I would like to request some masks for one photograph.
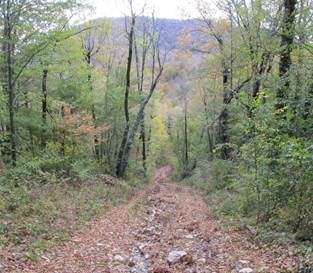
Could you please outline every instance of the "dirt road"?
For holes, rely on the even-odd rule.
[[[37,263],[28,265],[18,269],[14,272],[71,273],[129,272],[140,273],[163,273],[190,272],[209,273],[218,272],[222,273],[237,272],[247,273],[252,272],[294,272],[296,265],[298,261],[291,248],[275,247],[260,248],[254,245],[246,233],[225,230],[221,221],[212,218],[209,208],[198,193],[183,185],[169,181],[170,168],[164,167],[157,171],[154,183],[145,191],[139,193],[127,204],[114,208],[102,217],[93,221],[88,226],[67,242],[54,248]]]

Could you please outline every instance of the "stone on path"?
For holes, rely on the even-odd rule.
[[[136,264],[135,264],[131,271],[133,273],[149,273],[150,270],[149,269],[147,265],[148,264],[143,263],[145,262],[140,262]]]
[[[120,255],[115,255],[113,259],[114,259],[115,262],[122,263],[126,263],[127,262],[127,258]]]
[[[168,258],[167,259],[168,263],[171,264],[175,263],[179,261],[188,254],[184,251],[171,251],[169,254]]]
[[[239,273],[253,273],[254,272],[253,269],[249,268],[244,268],[240,270],[239,269]]]

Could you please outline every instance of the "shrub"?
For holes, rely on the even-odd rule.
[[[192,172],[191,176],[185,179],[189,184],[206,194],[210,193],[217,190],[221,190],[231,186],[231,184],[234,178],[234,172],[235,166],[233,162],[222,160],[217,160],[212,162],[204,161],[199,161],[196,167]]]

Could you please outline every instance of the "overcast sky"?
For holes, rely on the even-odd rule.
[[[196,0],[133,0],[135,9],[140,10],[142,7],[145,1],[152,11],[153,7],[155,11],[155,16],[161,18],[175,18],[179,19],[186,18],[186,15],[193,17],[197,17],[197,14],[193,7]],[[94,18],[101,17],[118,17],[123,16],[127,11],[127,0],[86,0],[95,7],[95,11],[90,15]]]

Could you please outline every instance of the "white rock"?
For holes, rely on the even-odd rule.
[[[135,268],[132,268],[131,272],[134,273],[148,273],[149,271],[149,269],[145,263],[142,262],[137,264],[133,267]]]
[[[172,264],[177,262],[183,257],[187,255],[188,254],[184,251],[171,251],[169,254],[169,255],[167,259],[168,263]]]
[[[42,258],[43,259],[50,263],[50,259],[49,258],[45,256],[41,256]],[[0,263],[0,267],[1,269],[1,265]]]
[[[240,263],[244,264],[248,264],[250,262],[247,260],[239,260]]]
[[[239,273],[253,273],[254,272],[253,269],[249,268],[244,268],[240,270],[239,269]]]
[[[187,239],[193,239],[195,237],[191,234],[189,234],[184,237]]]
[[[207,263],[206,262],[206,259],[204,258],[200,258],[198,261],[198,263],[203,264]],[[213,271],[212,273],[214,273]]]
[[[139,244],[138,247],[139,250],[141,251],[145,250],[143,249],[148,245],[144,243],[143,244]]]
[[[101,246],[99,247],[104,246],[106,245],[102,243],[97,243],[96,246]]]
[[[126,258],[120,255],[115,255],[113,259],[114,259],[115,262],[123,263],[126,262]]]

